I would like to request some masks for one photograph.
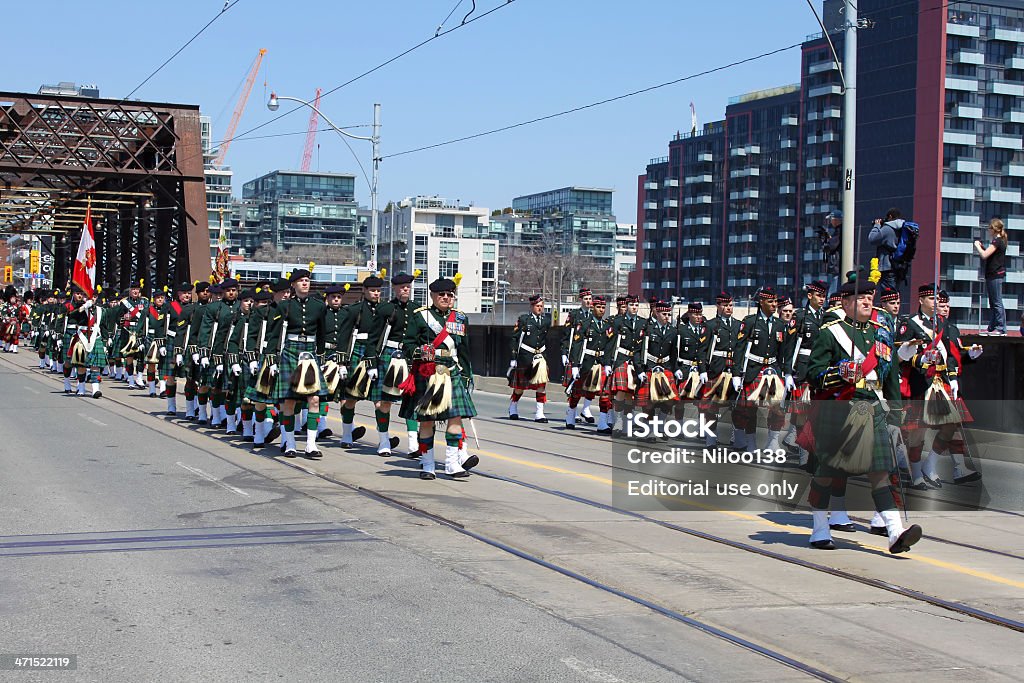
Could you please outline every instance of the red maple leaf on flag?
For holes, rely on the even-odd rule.
[[[96,253],[94,248],[90,248],[86,251],[84,264],[87,270],[93,268],[96,263]]]

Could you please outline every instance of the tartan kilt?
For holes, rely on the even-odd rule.
[[[77,331],[65,331],[62,338],[61,362],[67,363],[70,359],[72,339],[77,335]]]
[[[546,384],[529,384],[527,374],[532,372],[532,367],[528,368],[524,368],[516,367],[509,376],[508,386],[514,390],[533,390],[542,392],[546,391]],[[568,383],[563,378],[563,386],[567,387]],[[567,376],[571,382],[571,371]]]
[[[411,419],[419,421],[446,421],[451,418],[471,418],[477,415],[474,403],[468,389],[466,381],[460,373],[454,372],[451,376],[452,392],[451,405],[446,411],[436,416],[427,418],[421,415],[416,411],[416,407],[426,388],[428,377],[423,376],[416,366],[410,370],[415,380],[416,388],[415,394],[404,398],[398,415],[404,419]],[[450,366],[455,371],[454,365]]]
[[[811,389],[809,383],[804,382],[798,385],[791,393],[788,403],[788,412],[792,415],[805,415],[809,413],[810,407],[810,401],[804,401],[804,397],[811,398]]]
[[[100,335],[96,340],[91,351],[87,354],[86,365],[90,367],[102,368],[106,366],[108,362],[105,340]]]
[[[185,378],[186,369],[184,365],[179,368],[176,363],[176,355],[174,346],[164,346],[167,350],[167,354],[161,357],[157,369],[158,377],[164,377]],[[184,359],[184,349],[182,353]]]
[[[382,401],[395,402],[401,398],[397,396],[386,395],[383,393],[384,379],[391,360],[394,354],[398,349],[384,347],[378,360],[378,375],[377,379],[371,386],[367,398],[371,402],[376,403]]]
[[[263,394],[258,391],[256,385],[256,375],[250,375],[250,380],[248,385],[245,390],[244,398],[254,403],[271,404],[276,403],[270,394]],[[257,359],[261,368],[265,359],[271,363],[275,362],[271,354],[263,354]],[[274,384],[271,384],[271,393],[273,393]],[[259,372],[259,366],[256,371]]]
[[[716,387],[716,383],[723,373],[717,375],[709,376],[708,381],[701,387],[698,402],[698,409],[702,411],[711,410],[717,406],[726,405],[730,395],[734,393],[730,383],[727,383],[726,396],[725,400],[720,400],[721,392],[721,386]]]
[[[627,361],[616,367],[609,381],[608,387],[610,392],[621,392],[634,393],[635,390],[628,388],[629,370],[627,366],[631,364],[631,361]]]
[[[347,366],[348,372],[347,378],[339,383],[338,393],[338,400],[342,401],[347,400],[380,400],[379,398],[373,399],[374,394],[380,396],[381,392],[378,387],[383,378],[383,374],[378,366],[378,378],[377,382],[372,383],[370,389],[365,399],[359,398],[353,395],[348,392],[348,379],[353,376],[356,368],[366,354],[366,343],[358,340],[353,346],[352,353]]]
[[[819,401],[810,422],[814,436],[815,453],[820,460],[816,476],[850,476],[850,474],[833,466],[836,459],[836,452],[841,444],[839,440],[850,406],[850,401],[833,400],[835,401]],[[873,408],[873,440],[870,472],[889,472],[893,466],[893,453],[889,439],[885,412],[880,403],[875,402]]]
[[[120,327],[118,327],[113,336],[113,341],[110,354],[109,353],[110,358],[116,361],[121,361],[124,357],[120,350],[127,342],[129,336],[127,331]]]
[[[285,400],[304,400],[308,397],[293,394],[291,387],[292,376],[298,366],[299,354],[305,352],[312,355],[321,389],[315,395],[322,398],[328,395],[326,386],[316,353],[316,342],[290,342],[285,343],[279,362],[279,371],[274,383],[271,395],[275,403]]]

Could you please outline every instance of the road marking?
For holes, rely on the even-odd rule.
[[[23,389],[29,392],[35,394],[39,394],[40,392],[39,391],[28,386],[23,386]]]
[[[88,421],[98,426],[106,427],[108,425],[90,416],[83,413],[78,413],[79,416]]]
[[[197,468],[186,465],[181,462],[177,462],[176,464],[184,469],[229,491],[242,496],[248,497],[250,494],[238,488],[221,481],[212,475]]]
[[[625,679],[620,678],[609,672],[595,667],[574,657],[567,657],[560,660],[566,667],[582,675],[586,680],[598,683],[628,683]]]
[[[1024,590],[1024,582],[1007,578],[988,572],[977,570],[954,563],[929,557],[916,552],[901,554],[901,558],[915,561],[988,581],[1003,584]],[[474,453],[499,460],[528,467],[586,479],[624,489],[626,485],[608,478],[523,460],[480,449],[474,449]],[[716,512],[725,515],[805,535],[809,532],[806,527],[775,522],[758,516],[735,511],[721,510],[709,505],[698,503],[686,503],[691,506]],[[866,549],[888,554],[889,548],[844,537],[843,540]],[[377,427],[366,423],[356,422],[369,429]],[[331,419],[341,420],[331,415]],[[601,467],[600,462],[594,464]]]

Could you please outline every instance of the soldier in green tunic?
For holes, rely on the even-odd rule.
[[[866,279],[845,283],[841,289],[843,318],[823,325],[814,344],[807,371],[817,404],[812,420],[819,466],[810,486],[809,503],[812,510],[813,529],[809,545],[819,549],[834,549],[828,522],[829,501],[835,480],[854,475],[867,475],[874,503],[885,525],[891,554],[906,552],[921,538],[922,530],[917,524],[904,529],[895,501],[889,475],[894,462],[887,429],[888,422],[899,423],[902,417],[899,364],[894,342],[884,329],[884,324],[871,319],[875,285]]]
[[[231,325],[238,311],[239,284],[234,278],[228,277],[216,286],[221,295],[221,299],[206,306],[199,329],[198,344],[202,356],[201,361],[204,382],[200,386],[200,397],[204,386],[208,388],[211,399],[212,414],[210,425],[218,429],[228,423],[229,431],[234,431],[234,420],[233,415],[229,424],[227,411],[224,406],[227,382],[225,359],[227,341],[231,331]]]
[[[175,287],[175,300],[168,305],[165,317],[165,352],[160,369],[160,373],[166,383],[167,415],[174,417],[177,413],[176,395],[178,378],[186,378],[186,349],[190,342],[188,336],[192,310],[192,295],[193,283],[184,282]],[[194,399],[188,403],[192,403],[192,409],[187,410],[186,415],[192,414],[194,407]]]
[[[512,391],[508,412],[510,420],[519,420],[518,403],[526,390],[534,390],[536,399],[535,422],[542,423],[548,422],[544,412],[548,377],[547,364],[544,356],[547,338],[552,322],[550,313],[544,313],[544,299],[539,293],[529,296],[532,311],[520,315],[514,327],[511,342],[512,357],[509,364],[508,381]],[[571,348],[574,340],[574,324],[569,321],[566,337]],[[584,324],[589,315],[589,308],[586,312],[575,315],[580,324]],[[563,364],[567,373],[571,373],[571,360]]]
[[[166,304],[166,288],[154,290],[150,304],[144,311],[137,322],[134,332],[143,349],[142,360],[145,366],[147,384],[149,397],[158,397],[157,383],[158,367],[162,358],[166,355]],[[158,392],[163,394],[163,388]]]
[[[324,300],[327,305],[324,324],[324,354],[321,360],[321,366],[328,384],[328,394],[322,403],[321,415],[317,427],[319,440],[333,436],[333,431],[327,425],[328,404],[332,400],[340,400],[341,392],[348,372],[347,363],[344,357],[345,351],[348,347],[347,341],[342,335],[343,328],[347,327],[348,309],[342,305],[343,296],[348,285],[335,283],[327,286],[324,292]],[[329,377],[328,369],[333,372]],[[336,381],[337,385],[330,386]]]
[[[267,441],[272,441],[280,435],[280,429],[269,419],[268,405],[275,403],[272,397],[274,376],[278,373],[277,357],[281,344],[280,338],[282,326],[281,307],[291,293],[290,283],[282,278],[271,284],[268,301],[268,292],[262,291],[257,294],[257,306],[250,319],[248,347],[258,354],[258,360],[250,361],[249,369],[254,381],[246,388],[246,397],[254,404],[254,433],[253,450],[257,451],[263,448]]]
[[[350,448],[365,432],[365,428],[353,428],[355,409],[357,401],[371,399],[371,388],[376,385],[379,375],[379,358],[378,353],[385,322],[378,312],[384,281],[372,274],[361,282],[363,296],[360,301],[347,307],[348,313],[341,335],[349,341],[345,353],[348,364],[347,380],[340,391],[344,400],[341,407],[343,430],[341,445]],[[390,455],[390,445],[385,438],[381,443],[384,449],[383,455]]]
[[[415,384],[415,391],[404,399],[400,414],[404,419],[416,419],[419,423],[419,450],[421,457],[421,479],[435,480],[434,438],[436,421],[447,422],[445,436],[446,448],[445,473],[454,478],[468,478],[468,470],[478,463],[478,458],[461,447],[464,436],[463,420],[477,415],[471,396],[472,384],[467,315],[453,308],[456,284],[452,279],[440,278],[429,285],[432,305],[418,309],[411,315],[403,342],[405,357],[413,359],[412,380]]]
[[[239,294],[237,309],[231,321],[225,345],[224,361],[225,373],[226,434],[238,434],[239,418],[242,429],[241,433],[244,440],[250,440],[253,435],[253,411],[251,402],[245,402],[244,395],[248,382],[247,377],[249,360],[255,360],[255,354],[249,354],[247,346],[248,328],[256,293],[255,289],[246,289]]]
[[[200,281],[195,283],[195,300],[190,309],[186,335],[188,343],[185,349],[186,379],[184,390],[186,401],[186,419],[204,424],[208,421],[207,411],[208,389],[201,389],[200,384],[202,370],[200,350],[198,345],[199,329],[203,319],[206,306],[210,303],[212,296],[210,289],[211,285],[207,282]]]
[[[401,398],[400,384],[408,375],[408,366],[402,347],[411,310],[410,305],[414,275],[401,273],[391,277],[392,295],[390,300],[377,307],[377,315],[385,323],[377,346],[378,366],[378,377],[371,387],[369,399],[374,402],[378,437],[377,454],[383,456],[389,456],[400,440],[389,435],[391,403]],[[418,454],[417,432],[419,427],[415,420],[405,420],[409,454]]]

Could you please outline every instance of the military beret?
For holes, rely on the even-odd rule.
[[[925,297],[934,296],[936,292],[936,288],[934,284],[930,283],[928,284],[924,284],[920,286],[918,291],[919,297]]]
[[[607,298],[602,295],[594,295],[591,302],[595,305],[605,305],[607,302]]]
[[[220,284],[221,290],[226,290],[232,288],[239,288],[239,282],[233,278],[229,277],[223,280]]]
[[[274,298],[270,289],[259,288],[259,291],[256,291],[255,296],[255,301],[258,302],[266,301],[270,301]]]
[[[283,278],[277,280],[270,285],[270,291],[276,293],[286,291],[290,288],[290,282]]]
[[[592,295],[592,290],[589,288],[584,287],[579,290],[579,292],[578,296],[581,298],[588,295]]]
[[[529,297],[529,301],[531,304],[543,301],[544,299],[542,295],[540,294],[534,294]]]
[[[618,304],[622,304],[626,303],[629,299],[629,295],[618,295],[616,298],[616,303]]]
[[[324,291],[325,295],[343,294],[345,290],[343,283],[332,283],[327,286]]]
[[[254,288],[249,288],[242,291],[239,295],[239,299],[254,299],[255,301],[256,296],[256,292]]]
[[[380,288],[384,286],[384,282],[382,278],[372,275],[367,277],[363,280],[361,284],[364,289],[371,288]]]
[[[309,270],[300,268],[292,272],[288,280],[290,283],[294,283],[303,278],[310,278],[311,274]]]
[[[943,289],[939,291],[937,299],[939,303],[950,303],[950,298],[949,293]]]
[[[413,275],[405,273],[401,273],[396,275],[391,278],[391,285],[403,285],[412,283],[416,279]]]
[[[734,300],[732,296],[728,291],[722,290],[716,297],[716,303],[723,304],[730,303]]]
[[[175,292],[191,292],[193,288],[192,283],[188,282],[182,282],[175,288]]]
[[[884,302],[895,302],[900,300],[901,296],[899,290],[886,285],[880,290],[880,300]]]
[[[629,294],[626,298],[626,302],[629,303],[639,303],[639,296],[635,294]]]
[[[662,301],[658,301],[653,304],[653,309],[657,312],[670,312],[672,309],[672,305],[670,302]]]
[[[439,278],[429,285],[429,291],[433,293],[454,292],[456,289],[456,285],[453,280],[446,278]]]
[[[840,297],[845,298],[851,296],[865,294],[873,294],[876,287],[874,283],[866,279],[859,278],[848,282],[842,285],[839,291]]]
[[[823,296],[827,295],[828,291],[828,284],[820,280],[816,280],[806,284],[806,292],[814,292],[822,295]]]
[[[701,302],[690,302],[688,305],[688,311],[695,312],[703,312],[703,306]]]
[[[210,289],[210,283],[203,281],[199,281],[195,286],[195,290],[197,294],[206,291]]]
[[[830,306],[837,304],[841,301],[842,297],[841,291],[836,291],[829,296],[827,301]]]
[[[780,295],[777,299],[778,308],[782,308],[793,303],[790,297],[785,295]]]
[[[773,287],[769,286],[763,286],[757,293],[757,297],[759,301],[764,301],[775,300],[778,296]]]

